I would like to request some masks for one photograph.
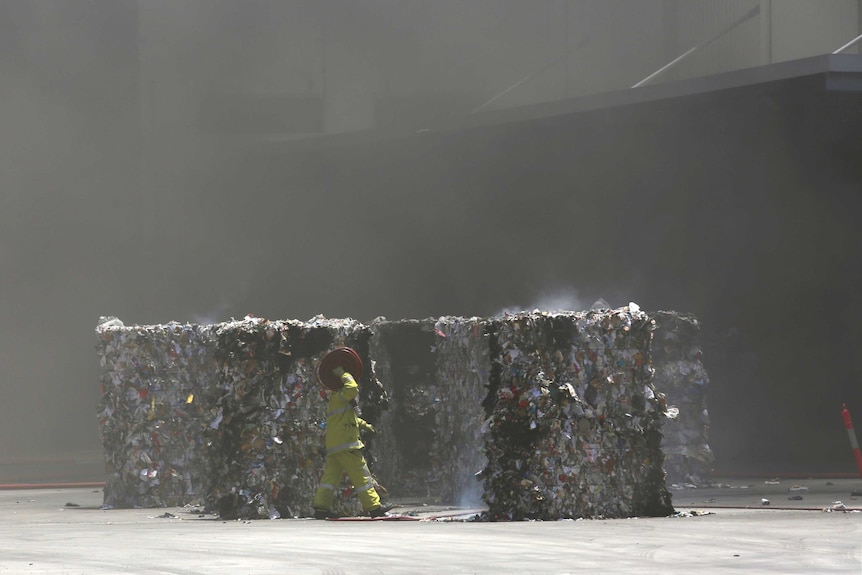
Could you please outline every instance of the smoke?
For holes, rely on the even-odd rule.
[[[222,296],[218,304],[207,312],[203,314],[193,314],[192,319],[193,323],[204,325],[211,325],[225,320],[227,314],[231,307],[231,305],[226,296]]]
[[[142,324],[182,318],[210,324],[232,316],[309,317],[322,310],[332,317],[418,317],[450,313],[588,310],[602,297],[612,309],[636,300],[648,308],[692,311],[708,324],[740,324],[766,342],[758,350],[769,376],[715,378],[716,431],[755,382],[813,381],[828,364],[832,381],[858,381],[858,365],[846,359],[858,348],[860,257],[846,247],[858,244],[860,110],[851,93],[827,104],[798,86],[727,99],[685,99],[466,130],[453,137],[436,130],[404,140],[316,139],[305,148],[302,134],[392,126],[393,130],[467,113],[498,95],[489,110],[627,88],[679,52],[679,37],[707,34],[692,23],[663,38],[666,6],[684,6],[688,23],[703,9],[683,2],[457,2],[453,0],[346,2],[38,0],[2,0],[0,9],[0,262],[4,270],[0,306],[10,328],[0,335],[0,379],[5,393],[0,415],[1,452],[54,452],[58,437],[71,446],[98,446],[92,407],[98,373],[90,339],[92,319],[108,312]],[[800,326],[816,325],[818,334],[791,342],[807,353],[795,353],[784,337]],[[846,188],[813,195],[829,174],[846,180]],[[739,66],[735,50],[725,55],[716,43],[709,59]],[[292,143],[245,145],[271,139],[275,128]],[[728,451],[748,443],[727,435]],[[805,271],[789,281],[787,269]],[[726,433],[739,429],[728,417]]]
[[[538,310],[554,313],[569,312],[575,312],[590,309],[594,304],[583,298],[572,288],[565,288],[554,291],[543,293],[531,304],[523,307],[515,306],[507,306],[496,313],[495,316],[500,316],[527,311]]]
[[[458,506],[463,509],[471,509],[480,508],[485,505],[482,498],[483,487],[479,480],[467,487],[459,494],[458,501]]]

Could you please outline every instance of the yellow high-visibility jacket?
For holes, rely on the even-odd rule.
[[[360,449],[365,447],[360,438],[360,428],[368,425],[364,420],[357,416],[352,402],[358,394],[358,384],[350,373],[345,372],[340,376],[343,386],[339,391],[331,392],[327,407],[325,445],[327,454],[354,449]]]

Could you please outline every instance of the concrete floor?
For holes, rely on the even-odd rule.
[[[424,520],[344,522],[303,519],[225,521],[192,507],[157,509],[103,510],[101,488],[0,489],[0,574],[231,574],[406,574],[579,573],[583,572],[687,574],[700,573],[862,573],[862,497],[850,495],[862,489],[861,480],[766,481],[761,479],[723,482],[721,487],[673,490],[678,517],[542,522],[492,523],[463,521],[476,511],[414,504],[399,508]]]

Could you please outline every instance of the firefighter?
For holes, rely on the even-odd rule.
[[[362,450],[364,445],[360,438],[360,429],[366,429],[373,433],[374,428],[357,415],[354,409],[356,404],[355,399],[358,394],[358,385],[352,374],[337,366],[333,371],[333,375],[340,378],[342,385],[341,389],[328,391],[329,398],[327,408],[325,442],[326,452],[326,460],[324,472],[314,498],[314,519],[322,519],[338,517],[331,510],[335,489],[341,481],[342,475],[346,472],[350,479],[366,514],[372,517],[383,517],[391,507],[382,505]]]

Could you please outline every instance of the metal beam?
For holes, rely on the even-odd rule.
[[[718,40],[741,24],[760,13],[760,3],[741,17],[730,24],[714,36],[694,46],[681,55],[648,76],[639,82],[633,85],[632,88],[636,88],[644,85],[668,69],[675,65],[689,55],[699,49],[704,48]]]
[[[862,41],[862,34],[861,34],[843,46],[839,48],[831,54],[838,54]]]

